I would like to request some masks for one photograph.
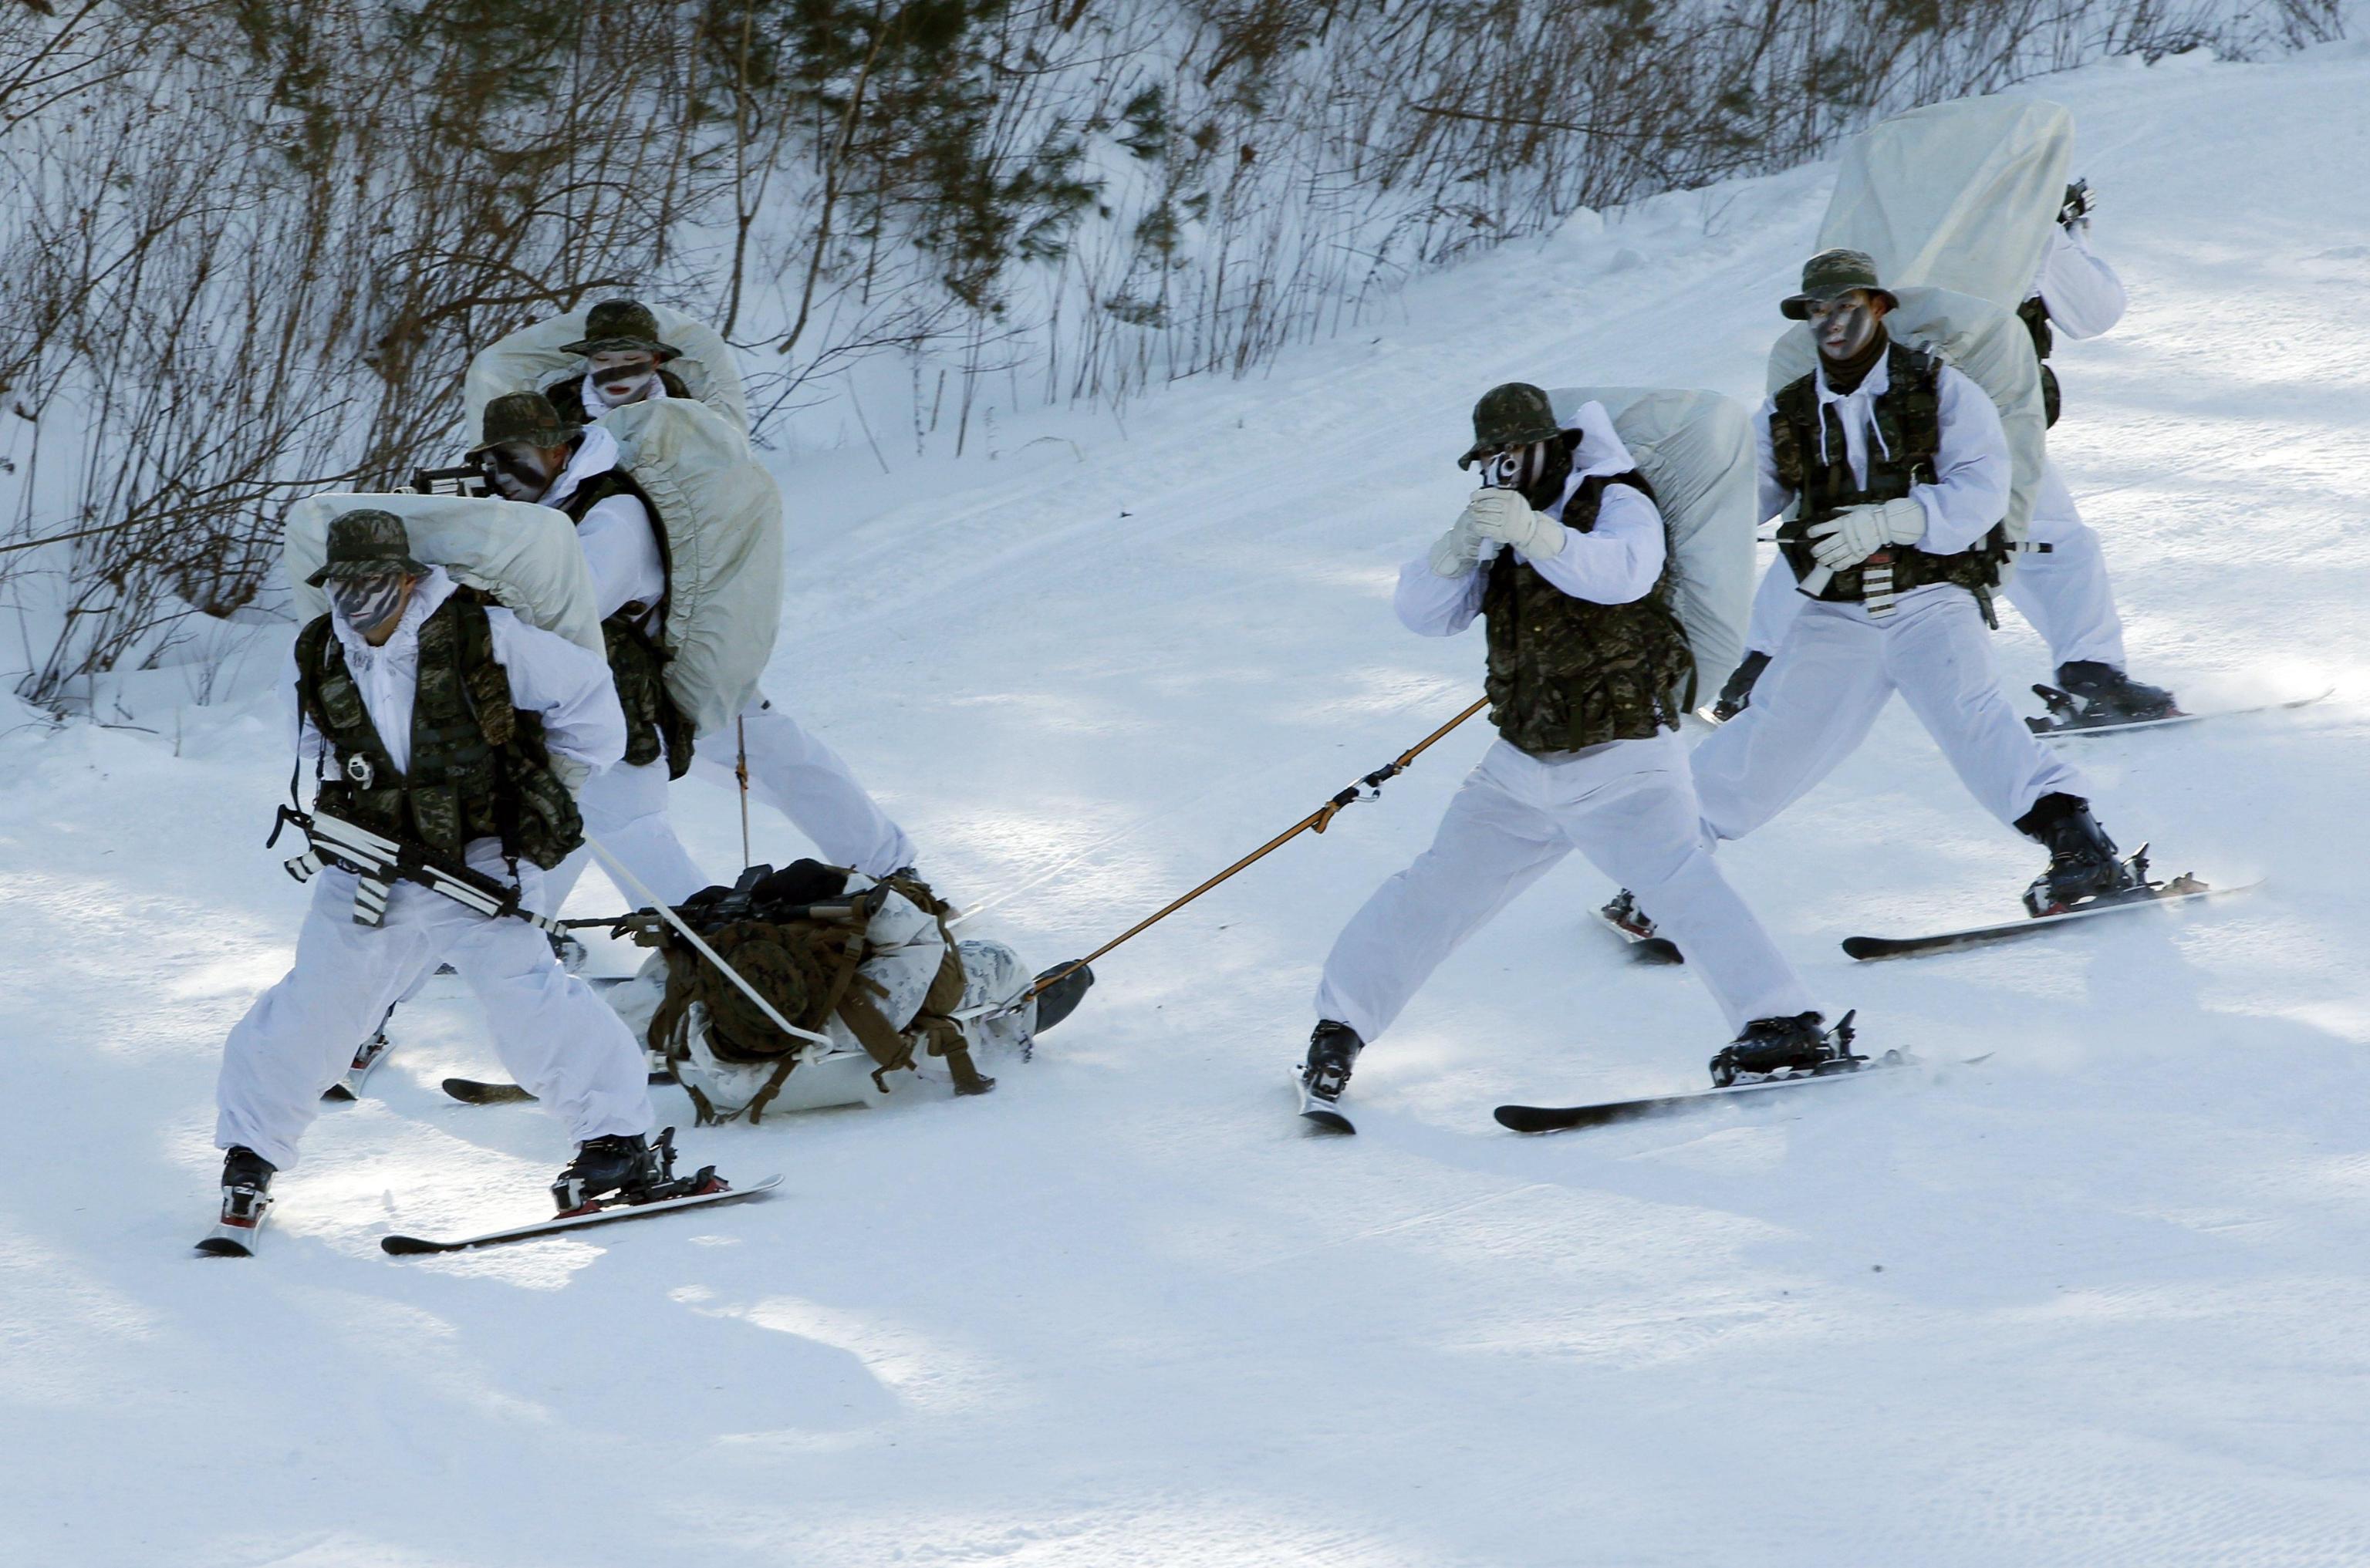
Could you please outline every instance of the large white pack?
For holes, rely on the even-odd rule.
[[[1573,429],[1582,403],[1600,402],[1654,492],[1669,531],[1673,564],[1673,602],[1696,659],[1698,701],[1716,690],[1743,655],[1746,624],[1757,578],[1754,551],[1756,485],[1748,411],[1734,400],[1714,392],[1630,387],[1553,388],[1548,395],[1560,425]]]
[[[590,305],[522,327],[478,352],[470,362],[464,385],[466,428],[473,444],[487,404],[499,395],[523,391],[540,391],[569,373],[583,371],[582,356],[563,351],[561,345],[584,340]],[[696,318],[662,304],[649,304],[663,341],[683,351],[664,367],[681,379],[692,398],[714,412],[745,438],[750,423],[745,391],[733,350],[713,328]],[[615,411],[602,421],[614,420]]]
[[[1975,382],[1997,406],[2012,463],[2011,498],[2005,521],[2011,544],[2024,542],[2045,462],[2045,421],[2039,365],[2028,329],[2013,312],[1983,299],[1939,288],[1888,285],[1900,300],[1900,307],[1887,315],[1884,324],[1893,339],[1932,352]],[[1795,324],[1778,341],[1769,354],[1766,383],[1771,394],[1812,371],[1818,359],[1807,325]]]
[[[283,556],[299,624],[307,624],[329,610],[327,593],[305,580],[326,562],[329,523],[349,511],[370,509],[390,511],[403,520],[413,556],[425,564],[443,567],[459,583],[483,589],[532,625],[556,633],[600,655],[605,649],[590,573],[570,520],[557,509],[502,499],[424,495],[328,493],[301,499],[290,508],[285,520]]]
[[[1844,246],[1870,253],[1886,287],[1924,286],[1975,296],[2012,312],[2027,297],[2050,242],[2071,168],[2074,130],[2071,113],[2055,103],[2019,97],[1982,97],[1927,106],[1882,121],[1848,143],[1819,238],[1820,247]]]
[[[619,442],[623,465],[647,494],[659,513],[668,553],[669,580],[663,635],[668,693],[701,736],[728,727],[754,697],[778,629],[784,570],[783,503],[774,479],[754,459],[742,435],[699,404],[668,398],[634,404],[614,411],[602,422]]]

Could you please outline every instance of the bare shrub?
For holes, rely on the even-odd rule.
[[[579,0],[323,0],[307,6],[88,0],[0,7],[0,570],[17,612],[22,696],[68,707],[97,671],[175,659],[190,617],[247,617],[265,607],[284,502],[321,484],[379,481],[450,452],[468,355],[529,318],[627,290],[708,313],[747,354],[762,442],[863,364],[903,361],[913,442],[963,445],[993,405],[1127,396],[1175,376],[1251,371],[1293,341],[1340,329],[1415,273],[1593,208],[1798,162],[1872,117],[2114,53],[2264,52],[2337,36],[2331,0],[660,0],[588,7]]]

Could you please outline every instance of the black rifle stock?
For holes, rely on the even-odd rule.
[[[392,882],[411,881],[489,918],[516,918],[555,935],[563,933],[558,923],[521,905],[516,888],[419,844],[395,840],[321,811],[308,814],[282,805],[266,847],[275,844],[283,827],[293,824],[309,841],[306,853],[283,863],[293,879],[305,883],[326,864],[335,864],[357,876],[354,922],[375,927],[383,919]]]

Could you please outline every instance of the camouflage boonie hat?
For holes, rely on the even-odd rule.
[[[582,420],[563,415],[541,391],[527,391],[503,395],[487,403],[482,418],[480,443],[467,452],[466,460],[473,463],[485,452],[497,445],[516,441],[545,448],[560,446],[583,429]]]
[[[1511,383],[1493,387],[1478,401],[1473,409],[1474,443],[1457,461],[1460,468],[1468,467],[1474,461],[1509,446],[1555,439],[1562,431],[1546,391],[1529,383]]]
[[[1865,252],[1845,248],[1830,248],[1814,255],[1803,265],[1801,292],[1781,301],[1780,313],[1789,319],[1806,319],[1811,303],[1830,300],[1853,289],[1865,290],[1886,302],[1888,308],[1898,308],[1898,298],[1881,285],[1874,259]]]
[[[559,352],[584,354],[638,349],[654,352],[662,362],[681,356],[681,350],[661,340],[654,314],[635,300],[624,299],[603,302],[592,306],[586,318],[585,336],[581,340],[561,346]]]
[[[360,509],[334,518],[328,532],[326,564],[306,579],[309,586],[320,587],[332,578],[370,578],[396,570],[413,577],[424,576],[430,568],[410,555],[407,531],[403,520],[392,512],[377,509]]]

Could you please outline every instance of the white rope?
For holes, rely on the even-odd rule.
[[[611,874],[647,907],[654,910],[684,938],[716,967],[781,1030],[793,1036],[826,1045],[834,1043],[829,1036],[800,1028],[786,1020],[776,1008],[675,914],[673,910],[653,894],[604,846],[588,834],[584,841]]]

